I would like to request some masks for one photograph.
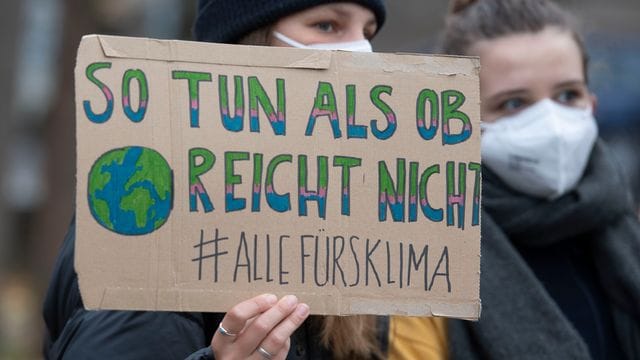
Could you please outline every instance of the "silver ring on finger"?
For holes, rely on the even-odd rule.
[[[258,347],[257,352],[264,358],[269,360],[273,358],[274,355],[269,352],[262,347],[260,347],[262,346]]]
[[[220,323],[218,327],[218,332],[223,335],[229,337],[235,337],[238,335],[236,334],[231,332],[224,328],[221,323]]]

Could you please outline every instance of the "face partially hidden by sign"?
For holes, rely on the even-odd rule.
[[[304,45],[324,43],[338,43],[372,39],[377,30],[377,23],[373,12],[367,8],[354,3],[333,3],[314,7],[283,18],[274,24],[272,30],[282,34]],[[276,38],[272,38],[270,46],[291,46]]]
[[[546,98],[570,107],[585,108],[595,105],[595,98],[589,91],[586,82],[580,49],[570,33],[550,26],[537,33],[521,33],[490,40],[480,41],[474,45],[469,53],[480,56],[482,65],[480,75],[482,122],[494,122],[503,117],[515,114],[535,103]]]

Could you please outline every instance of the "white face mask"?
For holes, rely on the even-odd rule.
[[[597,126],[591,108],[581,109],[564,106],[548,99],[544,99],[515,115],[502,118],[492,123],[481,123],[482,137],[481,143],[482,153],[482,161],[506,183],[514,189],[526,194],[547,199],[553,199],[562,195],[575,186],[583,174],[598,133]]]
[[[293,47],[310,49],[333,50],[355,51],[360,52],[372,52],[372,47],[370,42],[365,39],[347,42],[329,43],[317,43],[305,45],[294,40],[281,33],[274,31],[273,34],[276,38],[289,45]]]

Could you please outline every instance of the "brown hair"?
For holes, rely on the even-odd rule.
[[[368,359],[383,358],[377,336],[377,320],[375,316],[356,315],[358,316],[313,316],[311,319],[314,329],[319,332],[319,337],[322,345],[331,351],[333,359]],[[250,45],[270,46],[272,41],[272,27],[268,26],[256,30],[246,35],[238,41],[239,44]]]
[[[315,320],[320,332],[320,337],[322,345],[331,350],[333,358],[338,359],[382,359],[379,342],[377,338],[377,320],[375,316],[361,315],[353,316],[319,316]]]
[[[450,13],[447,17],[444,33],[441,42],[441,51],[447,54],[464,55],[470,55],[469,50],[476,42],[484,40],[490,40],[514,34],[529,33],[535,33],[543,30],[548,27],[555,27],[569,32],[577,43],[582,55],[585,75],[585,80],[588,58],[583,41],[577,30],[577,26],[574,18],[549,0],[451,0],[450,7]]]
[[[244,45],[249,45],[270,46],[272,39],[272,26],[267,26],[260,28],[249,33],[240,39],[237,43]]]

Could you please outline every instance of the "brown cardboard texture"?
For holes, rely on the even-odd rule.
[[[224,312],[238,302],[260,293],[295,294],[317,314],[378,314],[433,315],[475,319],[479,318],[480,220],[479,62],[477,58],[390,54],[259,47],[90,35],[81,39],[75,72],[77,137],[77,217],[75,266],[85,307],[92,309],[120,309]]]

